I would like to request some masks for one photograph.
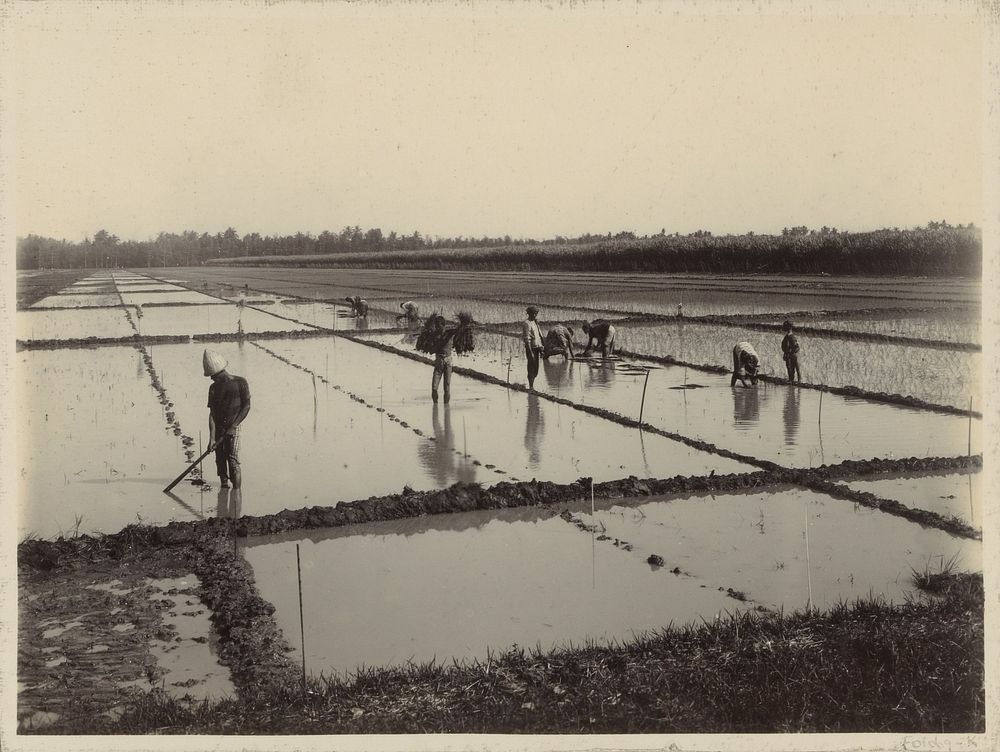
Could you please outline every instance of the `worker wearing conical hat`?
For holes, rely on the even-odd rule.
[[[217,352],[206,349],[203,356],[204,375],[212,379],[208,394],[210,446],[215,446],[217,470],[222,488],[228,488],[231,482],[234,489],[241,488],[241,466],[239,457],[240,435],[240,426],[250,410],[250,395],[248,383],[243,377],[230,374],[226,369],[228,364],[225,358]]]

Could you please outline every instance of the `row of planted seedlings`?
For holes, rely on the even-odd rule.
[[[318,522],[320,526],[327,527],[334,523],[317,510],[313,509],[314,510],[302,510],[305,514],[305,519],[309,520],[310,524],[314,524]],[[520,488],[515,489],[514,493],[520,497],[526,495],[530,497],[534,495],[535,499],[540,497],[537,493],[532,493],[535,489],[532,487],[537,487],[537,484],[530,484],[528,489]],[[358,522],[364,520],[369,512],[366,508],[362,514],[349,514],[349,522]],[[419,507],[412,505],[412,498],[413,494],[404,494],[406,501],[406,508],[411,512],[419,510]],[[643,492],[641,482],[637,482],[641,485],[634,485],[636,482],[632,482],[633,494],[643,494]],[[285,521],[294,516],[294,513],[283,513],[280,515],[275,516]],[[709,480],[707,483],[707,487],[711,488],[716,481]],[[864,496],[858,495],[855,499],[855,501],[866,498]],[[598,488],[593,492],[599,495],[602,489]],[[399,514],[398,509],[392,512],[392,514]],[[510,505],[509,499],[504,505]],[[247,612],[245,610],[241,613],[245,616]],[[263,630],[263,633],[267,634],[267,630]],[[238,527],[237,532],[242,532]],[[355,506],[351,504],[349,508]],[[766,478],[763,482],[767,483]],[[581,495],[578,491],[577,496]],[[287,675],[287,671],[283,672]],[[427,510],[421,510],[421,512]]]
[[[923,401],[898,395],[873,395],[854,388],[840,388],[821,385],[805,385],[815,389],[851,397],[859,396],[887,402],[960,415],[978,415],[957,408],[930,404]],[[638,353],[626,353],[627,355],[650,361],[689,367],[706,371],[720,373],[725,372],[725,368],[688,363],[671,358],[660,358],[644,356]],[[427,362],[427,359],[413,353],[405,353],[410,357]],[[490,380],[485,374],[478,374],[474,371],[463,371],[460,368],[459,373],[474,374],[485,377]],[[508,368],[506,386],[510,386],[509,377],[510,362],[508,359]],[[699,448],[710,445],[703,442],[692,444]],[[788,383],[779,377],[771,379],[778,383]],[[673,438],[677,438],[678,434],[671,432],[663,433]],[[747,455],[732,455],[745,461]],[[355,340],[379,346],[379,343],[369,343],[364,340],[357,339]],[[388,348],[394,352],[401,352],[395,348]],[[971,437],[969,450],[971,455]],[[820,411],[822,411],[822,403],[820,403]],[[647,424],[646,431],[651,428]],[[501,329],[502,333],[509,334]],[[598,413],[603,412],[598,408]]]
[[[169,428],[175,436],[179,437],[184,449],[185,455],[189,462],[194,460],[197,455],[194,450],[195,439],[184,433],[173,409],[173,404],[170,400],[159,376],[154,366],[152,358],[141,338],[139,327],[129,308],[122,299],[121,306],[130,325],[136,332],[137,338],[132,343],[141,355],[152,386],[156,392],[160,403],[164,409],[164,416]],[[192,483],[199,485],[203,483],[200,466],[192,471]],[[119,298],[122,293],[118,290]]]
[[[508,701],[512,693],[542,709],[550,703],[561,708],[561,699],[576,700],[576,691],[556,667],[588,657],[602,667],[602,677],[618,686],[620,672],[636,677],[621,661],[652,651],[654,655],[664,649],[687,665],[688,650],[679,648],[678,638],[695,638],[692,647],[726,626],[724,653],[741,652],[748,643],[770,636],[779,651],[794,647],[785,641],[818,640],[830,624],[814,610],[798,615],[739,613],[703,627],[699,636],[684,628],[608,646],[546,651],[528,657],[516,648],[479,663],[463,664],[446,671],[444,664],[361,670],[346,679],[311,677],[302,686],[297,665],[288,655],[295,638],[278,627],[273,608],[257,591],[250,565],[230,546],[230,536],[273,535],[299,530],[362,525],[383,520],[525,506],[539,507],[599,540],[610,540],[593,516],[594,502],[698,493],[739,493],[771,489],[790,480],[785,471],[764,470],[752,473],[661,479],[627,479],[596,484],[586,477],[570,485],[545,482],[499,483],[489,488],[462,484],[436,491],[406,493],[271,515],[177,523],[158,528],[133,528],[96,540],[85,537],[69,540],[24,542],[19,549],[19,564],[26,569],[70,568],[81,555],[92,561],[97,550],[110,557],[127,557],[139,550],[164,549],[175,551],[202,581],[202,598],[211,608],[224,662],[231,668],[241,696],[222,713],[270,704],[273,709],[253,718],[265,728],[281,729],[280,719],[293,705],[310,717],[317,728],[365,730],[414,730],[398,712],[400,702],[413,703],[413,690],[429,691],[420,679],[434,679],[443,695],[425,697],[429,703],[453,707],[452,679],[481,682],[493,672],[524,685],[520,692],[494,687],[497,692],[475,693],[475,702]],[[893,463],[877,462],[825,469],[823,477],[856,477],[885,469],[955,468],[956,460],[910,460]],[[877,615],[891,617],[891,607],[876,603],[836,609],[835,622],[868,623]],[[144,700],[126,723],[141,723],[171,701],[162,698]],[[682,579],[685,574],[665,553],[648,555],[650,568]],[[598,713],[587,703],[595,728],[614,729],[623,719],[616,711]],[[904,616],[909,624],[923,630],[941,616],[911,610]],[[480,723],[459,726],[466,729],[493,730],[502,729],[479,708]],[[171,711],[195,725],[207,721],[193,709],[173,707]],[[755,663],[765,657],[773,669],[776,654],[745,656],[754,676],[762,667]],[[728,587],[723,594],[738,603],[746,597],[739,589]],[[968,661],[953,665],[947,675],[964,675]],[[975,649],[975,639],[955,641],[962,651]],[[457,730],[437,716],[433,729]],[[671,728],[661,723],[616,728]],[[631,543],[615,538],[614,546],[629,551]],[[803,620],[812,620],[818,633],[806,628]],[[886,649],[873,642],[864,652]],[[710,662],[702,667],[713,672],[721,667]],[[347,707],[338,706],[346,696],[352,700]],[[591,505],[591,516],[586,518],[587,499]],[[755,729],[767,724],[761,716]],[[967,719],[968,707],[958,716]],[[518,713],[507,719],[516,724]]]
[[[851,397],[860,396],[912,407],[918,407],[947,413],[971,415],[969,412],[947,406],[932,405],[918,399],[902,397],[898,395],[873,395],[854,388],[844,388],[830,387],[823,385],[806,385],[812,388]],[[640,358],[674,365],[689,366],[696,369],[720,373],[726,371],[723,368],[683,362],[672,358],[649,358],[637,353],[626,353]],[[507,385],[509,385],[510,362],[508,359]],[[971,455],[971,424],[970,427],[970,443],[969,452]],[[773,380],[782,384],[783,379],[778,378]],[[822,412],[822,401],[820,401],[820,417]]]
[[[833,369],[844,383],[853,375],[858,376],[859,363],[878,364],[881,353],[873,346],[888,345],[902,348],[892,353],[894,362],[920,362],[907,377],[907,383],[912,389],[932,398],[900,394],[886,389],[829,385],[830,389],[843,389],[845,396],[861,395],[894,403],[919,407],[942,404],[941,396],[957,400],[975,386],[976,358],[981,346],[977,344],[948,340],[901,336],[845,329],[805,326],[799,333],[831,341],[811,356],[803,354],[802,360],[817,374],[822,373],[825,387]],[[845,314],[851,310],[822,312],[802,311],[783,314],[681,316],[639,312],[621,309],[580,306],[574,302],[571,308],[559,308],[553,311],[565,320],[577,319],[588,314],[617,317],[616,326],[637,330],[648,329],[654,338],[670,331],[660,328],[669,324],[702,326],[707,330],[731,328],[777,334],[781,328],[780,323],[770,323],[761,319],[779,320],[783,315],[793,319],[806,314]],[[516,306],[539,303],[524,299],[497,299],[460,294],[446,300],[438,298],[422,299],[418,291],[410,290],[419,304],[441,311],[447,304],[472,306],[474,315],[480,319],[493,317],[488,311],[483,314],[474,309],[477,303],[502,307],[508,316]],[[645,350],[632,350],[637,356],[644,353],[653,357],[666,357],[676,363],[696,364],[674,352],[648,352],[648,344]],[[873,386],[898,383],[899,369],[894,367],[874,379]],[[837,344],[847,342],[863,349],[852,356],[838,353]],[[715,363],[728,360],[728,350],[722,347]],[[926,350],[940,350],[941,356],[918,355]],[[374,290],[399,293],[395,288],[370,287]],[[873,315],[880,310],[893,311],[898,309],[872,309],[865,309]],[[668,336],[667,344],[672,350],[674,337]],[[954,403],[945,406],[961,409],[963,405]],[[964,361],[971,357],[972,361],[965,371]],[[383,314],[390,315],[395,311],[381,310]],[[941,309],[916,309],[920,311],[937,311]],[[915,349],[916,356],[905,348]],[[261,288],[253,288],[259,292],[268,292]],[[312,298],[297,296],[304,301]]]

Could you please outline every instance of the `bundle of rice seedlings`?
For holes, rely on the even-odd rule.
[[[425,321],[421,330],[416,339],[416,348],[418,351],[430,354],[436,354],[440,346],[444,334],[445,324],[445,320],[443,316],[437,313],[432,313]]]
[[[474,321],[472,315],[467,312],[459,312],[457,315],[459,322],[456,332],[454,342],[455,351],[459,354],[463,354],[474,350],[474,340],[473,333]]]

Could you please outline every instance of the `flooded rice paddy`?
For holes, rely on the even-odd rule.
[[[544,648],[625,641],[645,631],[753,608],[795,610],[810,603],[822,609],[877,592],[893,603],[914,595],[910,569],[922,570],[930,557],[956,558],[972,570],[981,567],[981,545],[807,491],[780,489],[767,493],[626,501],[558,516],[552,510],[522,509],[370,524],[293,536],[248,539],[242,553],[253,566],[262,595],[276,605],[276,616],[286,634],[299,634],[295,543],[301,548],[306,664],[313,673],[349,673],[363,666],[481,659],[513,645]],[[650,555],[662,556],[663,565],[650,565]]]
[[[157,276],[115,270],[96,273],[35,304],[63,309],[17,312],[18,463],[19,536],[55,537],[80,532],[114,532],[129,524],[257,515],[468,482],[489,485],[508,480],[573,482],[754,472],[759,461],[802,469],[852,459],[962,456],[981,452],[981,420],[786,385],[730,386],[729,375],[627,359],[543,360],[533,394],[504,385],[527,383],[521,339],[478,330],[475,351],[453,362],[500,383],[454,374],[449,404],[430,399],[432,367],[400,355],[414,352],[415,328],[366,335],[364,330],[395,327],[399,302],[415,299],[423,312],[470,310],[477,319],[516,331],[526,300],[542,302],[540,320],[597,318],[600,310],[672,314],[683,292],[685,314],[749,314],[912,306],[920,315],[810,318],[808,325],[975,343],[979,332],[963,314],[928,312],[941,306],[977,310],[978,290],[961,282],[932,285],[910,280],[760,279],[751,293],[741,279],[687,276],[658,291],[656,276],[622,275],[621,294],[613,292],[606,275],[480,275],[324,270],[178,268]],[[527,647],[622,641],[642,632],[750,608],[771,610],[830,605],[874,593],[896,602],[912,595],[910,574],[936,561],[961,561],[960,569],[981,570],[981,544],[802,488],[785,486],[738,494],[693,494],[584,504],[467,512],[236,541],[290,643],[299,645],[294,544],[302,546],[306,661],[311,673],[350,672],[362,665],[478,659],[515,644]],[[801,336],[804,381],[913,396],[962,409],[979,402],[980,353]],[[202,464],[203,485],[184,481],[168,495],[161,491],[207,443],[207,390],[200,357],[208,345],[251,385],[252,408],[241,435],[243,489],[220,489],[211,456]],[[716,326],[672,322],[619,326],[619,345],[637,353],[729,367],[733,342],[750,338],[762,355],[765,372],[781,375],[780,335]],[[846,487],[981,525],[982,488],[975,473],[840,480]],[[205,655],[169,650],[157,659],[165,665],[177,656],[175,682],[214,693],[230,691]],[[133,336],[136,341],[106,347],[31,349],[31,341]],[[243,340],[158,345],[146,338],[161,335],[232,335],[243,331]],[[609,412],[708,445],[701,448],[585,411],[593,407]],[[373,306],[366,320],[351,316],[339,298],[364,294]],[[401,353],[382,351],[365,342],[391,346]]]
[[[651,368],[648,378],[625,361],[581,360],[569,362],[560,357],[543,361],[535,385],[538,391],[609,410],[636,419],[642,409],[643,421],[661,429],[706,441],[725,449],[789,466],[808,467],[866,458],[957,456],[968,452],[968,418],[849,398],[793,386],[760,383],[757,388],[731,387],[729,375],[707,373],[677,366]],[[475,352],[455,359],[455,363],[506,380],[509,371],[511,383],[526,384],[526,360],[520,340],[496,335],[481,335]],[[403,349],[410,347],[406,334],[371,335],[371,339]],[[980,451],[980,420],[973,421],[972,452]]]
[[[981,474],[976,471],[944,474],[891,475],[861,480],[849,481],[844,484],[850,488],[871,493],[883,498],[893,499],[913,508],[933,511],[944,516],[956,517],[977,528],[981,528],[983,519],[982,500],[983,491]]]
[[[855,387],[869,391],[909,395],[931,402],[967,408],[970,395],[975,404],[982,404],[978,386],[982,363],[981,353],[943,350],[900,344],[812,337],[802,333],[797,337],[801,348],[799,359],[803,382]],[[786,375],[780,345],[783,335],[746,329],[679,323],[653,325],[623,325],[618,327],[617,342],[626,350],[654,355],[669,355],[686,362],[732,367],[732,348],[738,341],[750,341],[761,358],[761,372],[782,377]]]

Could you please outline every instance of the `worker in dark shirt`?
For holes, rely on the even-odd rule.
[[[793,333],[793,326],[791,322],[787,320],[783,324],[783,329],[786,333],[781,342],[781,347],[785,363],[789,381],[796,381],[801,382],[801,374],[798,360],[798,356],[800,349],[797,339]]]
[[[588,336],[588,343],[583,352],[583,357],[587,356],[592,349],[601,348],[603,357],[606,358],[613,353],[614,344],[616,331],[614,326],[606,320],[602,319],[597,319],[591,322],[583,324],[583,330]]]
[[[234,489],[241,488],[241,468],[239,456],[240,426],[250,410],[250,393],[246,379],[226,372],[227,361],[219,353],[205,349],[203,357],[204,374],[212,379],[208,394],[210,446],[215,448],[217,470],[222,488],[228,488],[231,482]]]
[[[432,380],[432,399],[433,403],[438,403],[438,387],[443,379],[443,400],[445,404],[450,403],[450,385],[453,366],[452,354],[454,350],[455,336],[458,331],[454,328],[446,328],[444,317],[439,314],[431,314],[437,316],[437,322],[441,330],[435,350],[435,359]]]
[[[369,305],[367,301],[360,296],[350,297],[352,296],[347,296],[346,300],[351,304],[352,315],[361,318],[366,318],[369,310]]]

